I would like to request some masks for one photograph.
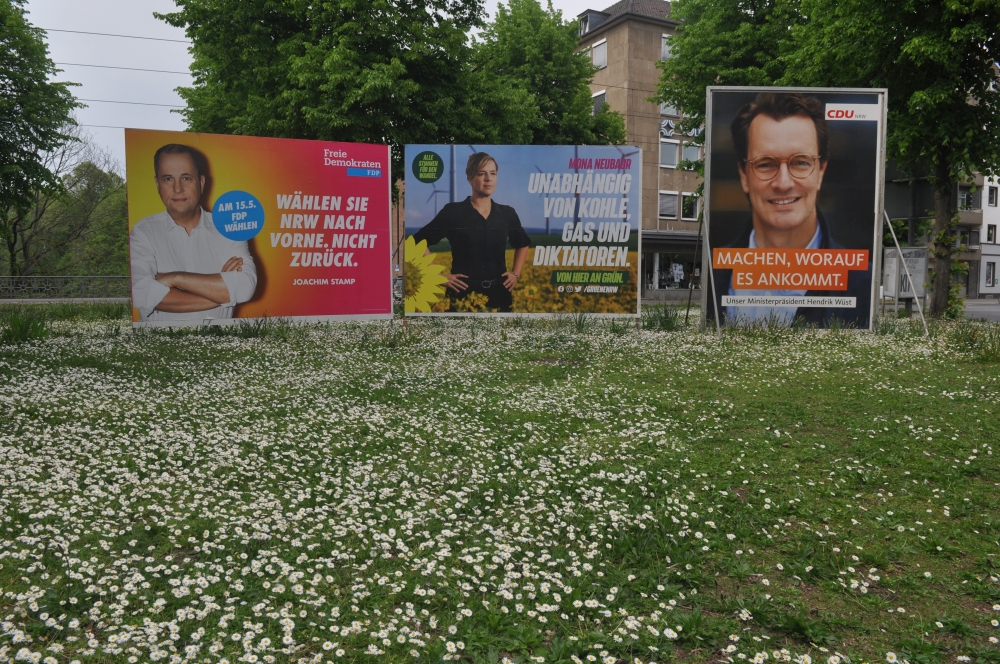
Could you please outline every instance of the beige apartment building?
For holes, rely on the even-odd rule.
[[[692,135],[682,135],[674,128],[681,117],[677,109],[649,101],[655,94],[660,72],[656,63],[670,56],[669,40],[679,24],[669,18],[671,4],[663,0],[622,0],[602,10],[587,10],[579,15],[580,50],[587,50],[597,70],[591,85],[596,110],[604,103],[625,117],[628,144],[641,147],[643,151],[642,191],[643,299],[663,300],[686,296],[690,278],[697,287],[700,280],[700,255],[696,259],[697,221],[702,202],[694,194],[701,181],[695,172],[680,167],[683,161],[701,159],[701,147],[691,142]]]

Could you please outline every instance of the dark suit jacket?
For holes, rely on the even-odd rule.
[[[799,307],[796,312],[796,317],[803,319],[805,323],[815,325],[821,328],[828,328],[831,320],[838,319],[844,324],[860,329],[869,329],[870,323],[872,276],[871,272],[875,257],[869,256],[869,267],[867,271],[849,271],[848,276],[848,287],[846,291],[830,291],[810,290],[806,292],[806,296],[835,296],[856,298],[856,308],[828,307]],[[716,268],[713,272],[713,291],[709,296],[715,298],[721,320],[725,321],[725,309],[722,305],[722,296],[729,294],[733,270]],[[845,248],[833,241],[828,225],[822,212],[818,210],[817,215],[822,237],[820,249],[841,249]],[[748,248],[753,225],[751,221],[737,240],[726,248]],[[714,320],[716,310],[710,305],[707,314],[708,320]]]

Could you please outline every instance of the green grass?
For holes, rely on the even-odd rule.
[[[441,661],[452,646],[464,661],[672,661],[713,662],[742,658],[885,661],[888,651],[912,663],[1000,662],[1000,627],[1000,494],[998,326],[980,323],[936,323],[925,340],[919,320],[879,320],[876,335],[758,325],[704,335],[670,309],[645,313],[642,326],[594,318],[419,320],[303,326],[280,320],[213,328],[131,330],[125,317],[81,308],[34,311],[51,335],[0,346],[0,651],[0,662],[24,648],[66,662],[148,661],[196,648],[192,661],[235,662],[250,652],[261,661]]]
[[[666,305],[649,305],[642,307],[641,324],[643,329],[668,332],[677,331],[684,327],[684,319],[686,313],[690,322],[698,321],[699,313],[698,307],[692,307],[693,311],[687,312],[685,307],[678,307]]]
[[[27,309],[3,312],[0,322],[0,343],[11,344],[19,344],[29,341],[46,339],[50,333],[49,322],[47,318]]]
[[[35,316],[50,321],[86,321],[109,320],[122,321],[130,317],[131,313],[130,305],[125,302],[67,303],[41,304],[37,303],[23,304],[0,304],[0,320],[4,319],[11,315],[16,314]]]

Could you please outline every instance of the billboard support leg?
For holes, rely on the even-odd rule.
[[[897,274],[897,284],[895,285],[894,302],[894,315],[898,320],[899,314],[899,290],[900,286],[898,276]],[[899,261],[902,262],[902,255],[897,256]]]
[[[693,293],[693,283],[695,266],[699,257],[699,253],[703,226],[703,213],[699,213],[699,228],[694,255],[692,270],[689,280],[689,297],[687,305],[687,309],[685,315],[685,327],[687,326],[689,313],[692,301]]]
[[[707,292],[711,297],[715,315],[715,321],[717,336],[721,341],[721,326],[719,316],[718,298],[715,292],[714,272],[712,266],[712,261],[711,248],[708,242],[706,245],[708,257],[709,279],[709,286],[711,290]]]
[[[883,209],[883,214],[885,222],[888,226],[893,238],[901,264],[910,282],[912,288],[915,288],[915,284],[910,273],[903,256],[897,237],[893,228],[887,212]],[[917,299],[918,310],[925,330],[925,336],[929,339],[929,332],[923,312],[923,308],[920,303],[919,299]],[[898,315],[898,302],[897,304],[897,317]]]

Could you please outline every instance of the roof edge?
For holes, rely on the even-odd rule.
[[[680,22],[666,17],[658,18],[642,14],[631,12],[624,12],[607,21],[602,23],[591,31],[579,37],[579,42],[581,45],[590,40],[595,36],[608,29],[630,19],[672,27],[680,26]]]

